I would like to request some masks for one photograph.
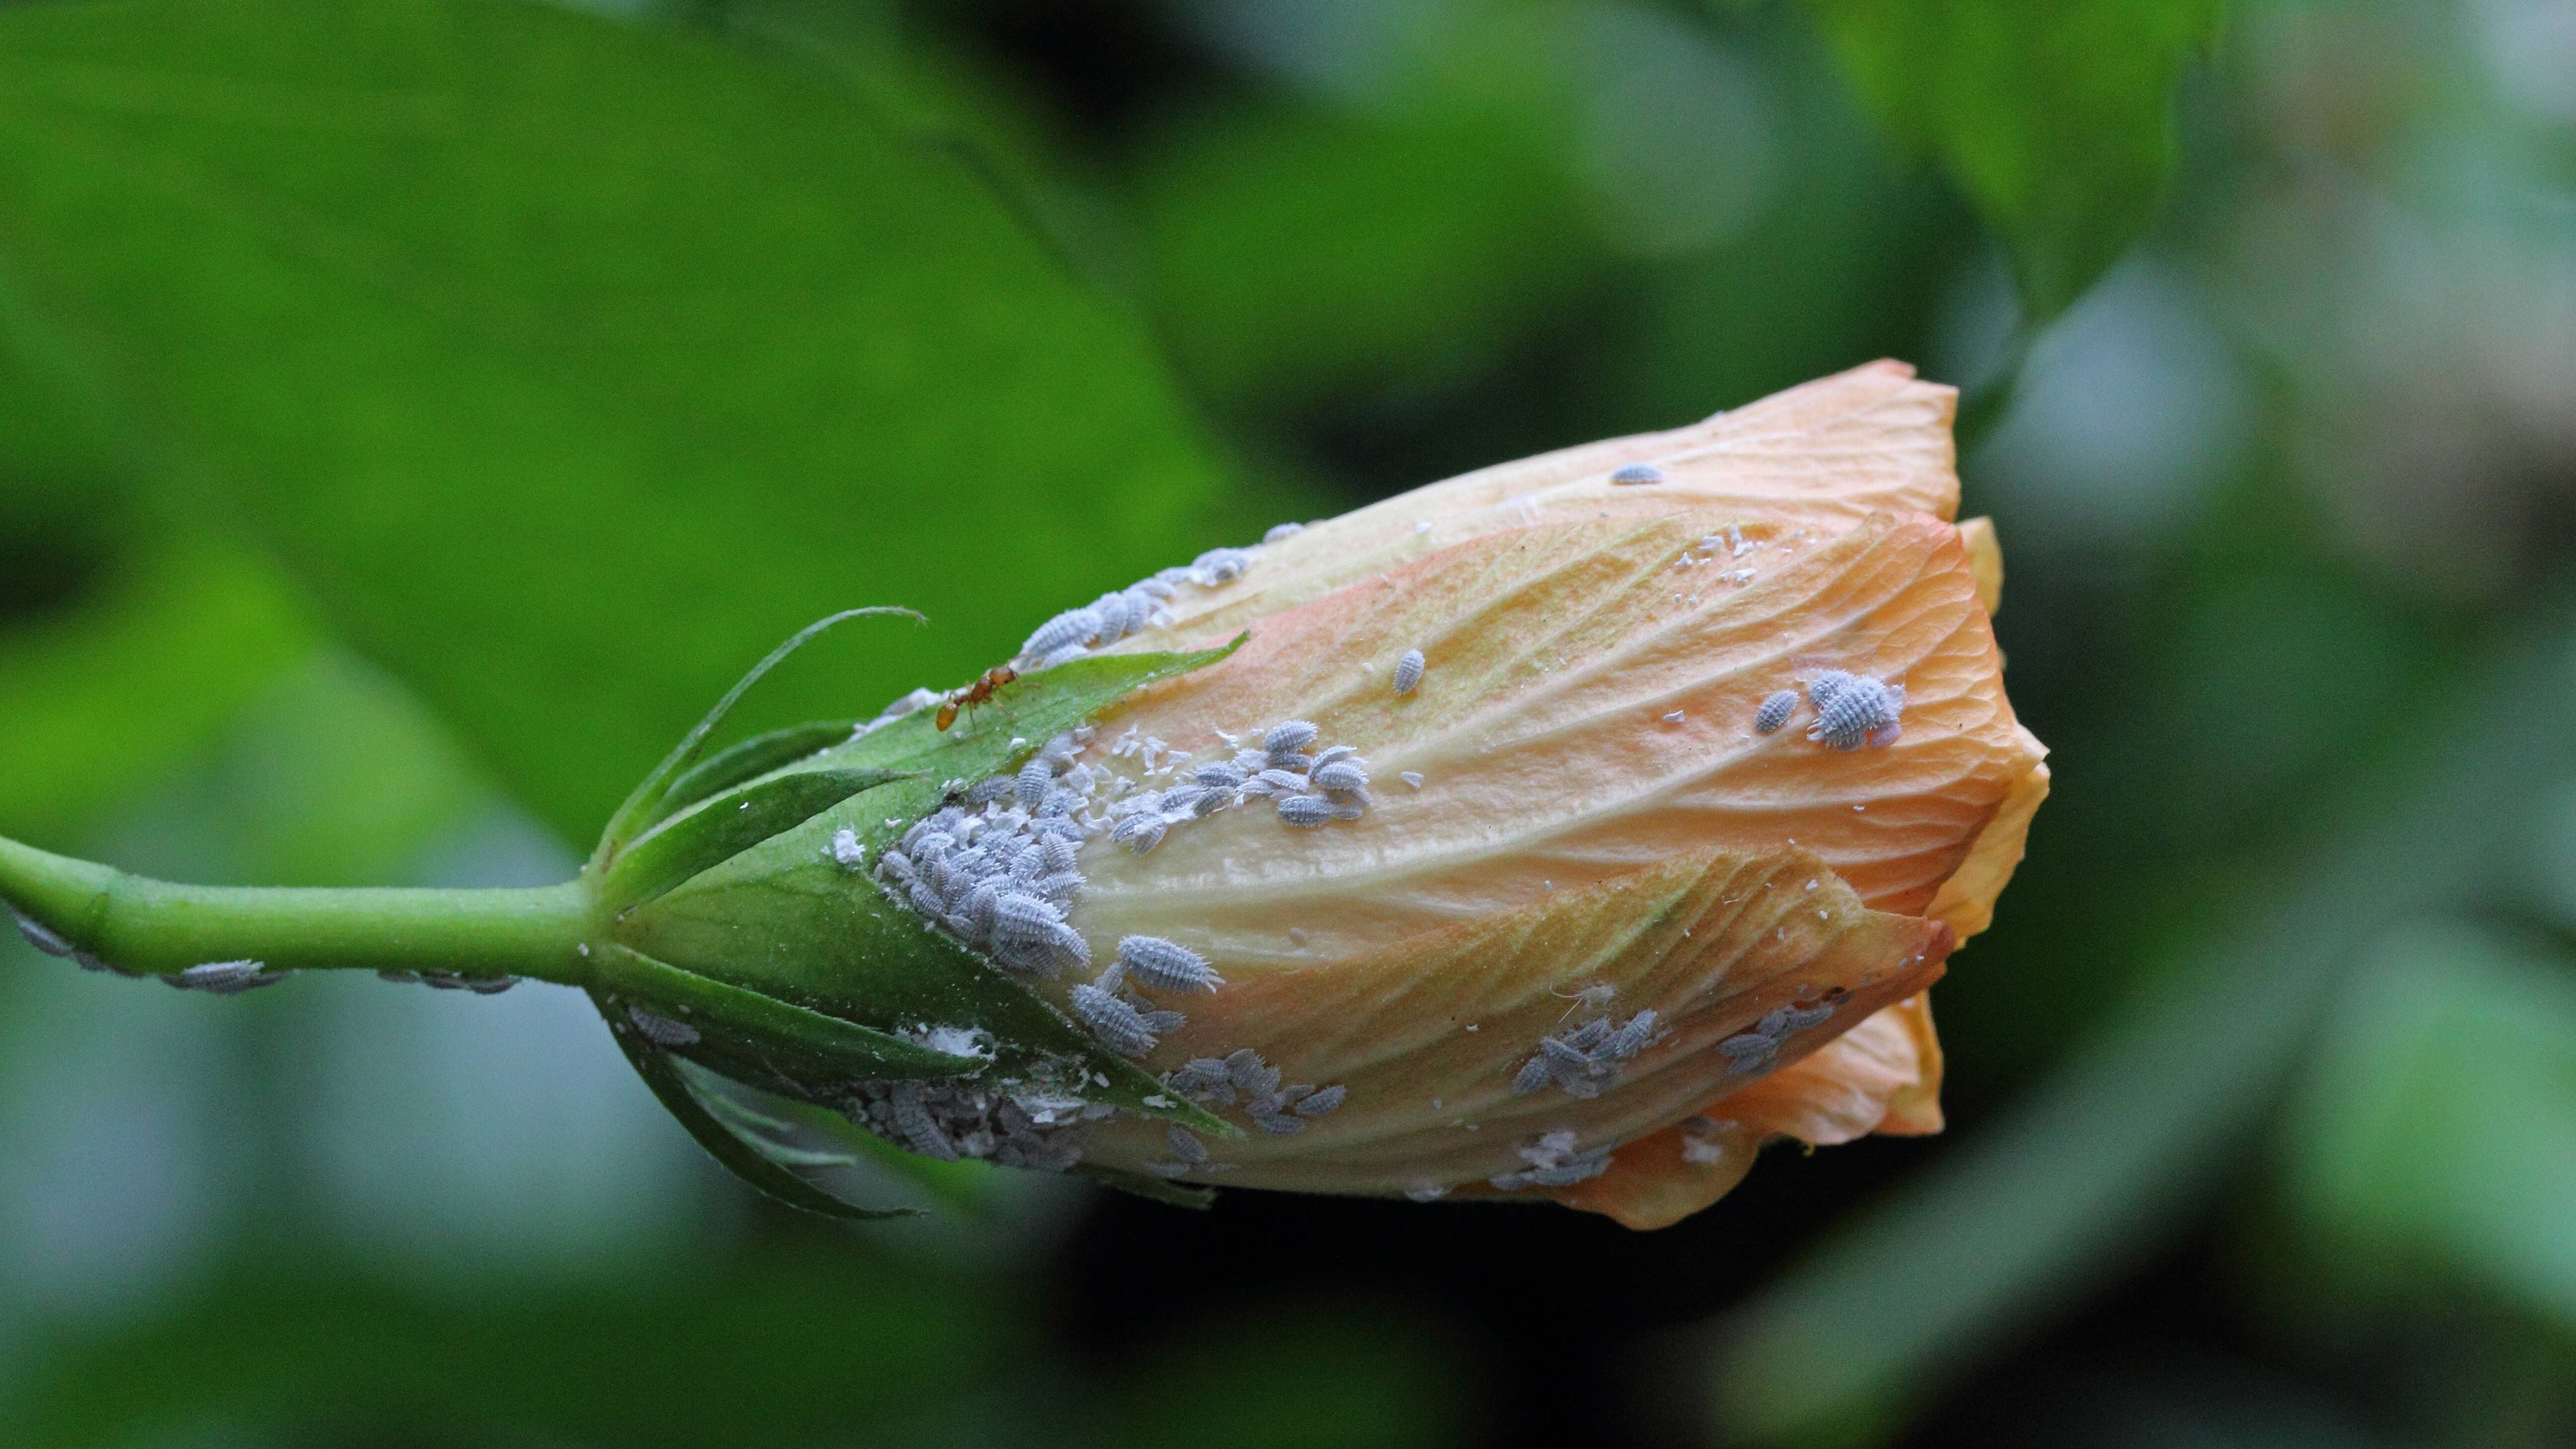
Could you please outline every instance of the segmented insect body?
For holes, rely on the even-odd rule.
[[[161,979],[171,986],[222,995],[238,994],[278,983],[284,975],[264,973],[263,963],[256,960],[234,960],[193,966]]]
[[[1415,692],[1425,672],[1426,662],[1423,652],[1419,649],[1408,649],[1398,660],[1394,670],[1393,681],[1394,692],[1399,696],[1409,696]]]
[[[1517,1095],[1528,1095],[1544,1089],[1553,1078],[1550,1061],[1543,1053],[1529,1058],[1517,1072],[1512,1085],[1513,1092]]]
[[[1148,853],[1163,839],[1168,827],[1160,815],[1149,810],[1129,814],[1120,818],[1111,831],[1113,840],[1137,855]]]
[[[1153,1050],[1159,1040],[1148,1028],[1140,1013],[1113,994],[1088,985],[1077,985],[1071,989],[1070,1002],[1075,1013],[1106,1045],[1126,1056],[1143,1057]]]
[[[1616,485],[1643,485],[1661,482],[1665,476],[1660,467],[1647,463],[1633,463],[1619,468],[1610,474],[1609,481]]]
[[[1209,1154],[1203,1143],[1186,1129],[1175,1124],[1167,1127],[1166,1140],[1174,1156],[1181,1161],[1192,1166],[1202,1165],[1209,1160]]]
[[[1230,1105],[1236,1100],[1227,1062],[1212,1058],[1195,1058],[1166,1076],[1166,1085],[1193,1101]]]
[[[1756,734],[1768,735],[1776,732],[1786,724],[1797,707],[1797,696],[1794,690],[1781,690],[1766,698],[1757,711],[1754,726]]]
[[[1320,789],[1340,791],[1364,791],[1370,781],[1365,769],[1357,760],[1344,759],[1318,766],[1310,777],[1313,786]]]
[[[1054,780],[1054,773],[1049,763],[1041,757],[1029,760],[1016,775],[1015,794],[1022,808],[1034,812],[1045,800]]]
[[[1257,1051],[1251,1048],[1241,1048],[1230,1053],[1222,1060],[1228,1081],[1236,1088],[1247,1093],[1266,1094],[1277,1091],[1280,1079],[1280,1070],[1265,1063]]]
[[[1347,1098],[1347,1087],[1339,1084],[1323,1087],[1297,1101],[1292,1109],[1300,1115],[1311,1118],[1326,1115],[1339,1108]]]
[[[1239,548],[1221,547],[1202,553],[1189,567],[1187,573],[1190,581],[1202,587],[1213,587],[1230,582],[1244,573],[1252,561],[1251,551]]]
[[[1883,745],[1894,741],[1906,695],[1902,686],[1892,686],[1874,678],[1829,670],[1808,685],[1809,695],[1818,710],[1818,718],[1808,731],[1808,738],[1840,751],[1856,750],[1864,744]]]
[[[1274,758],[1303,750],[1318,734],[1317,726],[1307,721],[1290,720],[1271,727],[1263,736],[1263,750]]]
[[[1094,610],[1086,607],[1066,611],[1047,620],[1025,642],[1020,652],[1021,657],[1043,659],[1068,646],[1087,644],[1102,633],[1102,622]]]
[[[1647,1045],[1653,1035],[1658,1015],[1653,1009],[1643,1009],[1626,1024],[1613,1033],[1602,1049],[1602,1055],[1623,1061],[1633,1057]]]
[[[1123,936],[1117,950],[1117,964],[1136,980],[1148,986],[1167,991],[1212,991],[1224,984],[1202,955],[1167,939],[1143,935]]]
[[[695,1045],[701,1041],[701,1035],[693,1026],[629,1005],[626,1014],[636,1030],[647,1039],[666,1048],[677,1048]]]
[[[918,1082],[902,1082],[893,1085],[888,1101],[894,1124],[915,1152],[944,1160],[957,1160],[957,1149],[938,1127],[931,1114],[923,1087]]]
[[[11,913],[22,935],[34,947],[45,954],[60,958],[67,958],[73,955],[75,949],[68,940],[36,921],[12,908]]]
[[[1294,794],[1280,797],[1275,806],[1278,817],[1286,824],[1299,827],[1317,827],[1328,823],[1337,817],[1333,803],[1323,796],[1310,794]]]
[[[1267,543],[1278,542],[1304,531],[1306,524],[1299,522],[1286,522],[1274,526],[1265,532],[1262,542]]]

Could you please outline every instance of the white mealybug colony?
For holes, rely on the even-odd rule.
[[[994,790],[991,779],[964,790],[962,800],[916,822],[899,841],[880,850],[873,874],[888,893],[1011,970],[1052,978],[1068,966],[1089,965],[1090,948],[1064,917],[1083,879],[1074,864],[1081,841],[1108,828],[1106,820],[1083,813],[1097,785],[1089,766],[1069,765],[1081,742],[1069,734],[1055,738]]]
[[[1595,1017],[1570,1031],[1541,1037],[1537,1054],[1527,1059],[1514,1076],[1513,1091],[1520,1096],[1538,1092],[1552,1083],[1576,1098],[1589,1100],[1620,1084],[1625,1065],[1655,1040],[1658,1015],[1652,1008],[1641,1010],[1622,1025],[1605,1016]]]
[[[1780,1047],[1792,1035],[1824,1024],[1836,1014],[1836,1006],[1828,1001],[1777,1008],[1765,1014],[1750,1030],[1719,1040],[1716,1049],[1728,1062],[1731,1073],[1750,1074],[1764,1071],[1776,1064]]]
[[[1363,818],[1369,807],[1370,770],[1355,747],[1325,743],[1315,723],[1291,718],[1240,736],[1217,732],[1231,756],[1206,760],[1133,728],[1096,746],[1088,725],[1053,738],[1005,775],[950,782],[943,805],[872,854],[859,830],[837,831],[824,853],[843,869],[865,869],[887,895],[1009,970],[1049,979],[1091,964],[1091,947],[1069,918],[1084,881],[1078,861],[1084,844],[1099,835],[1138,855],[1152,851],[1174,831],[1229,808],[1266,800],[1284,824],[1311,827]],[[875,1133],[918,1151],[1060,1170],[1078,1162],[1087,1127],[1120,1109],[1085,1100],[1092,1083],[1060,1065],[1034,1073],[1047,1081],[868,1084],[855,1088],[844,1110]],[[1092,981],[1073,984],[1064,999],[1072,1015],[1109,1048],[1133,1059],[1147,1056],[1187,1023],[1185,1015],[1142,994],[1216,992],[1225,981],[1198,952],[1160,937],[1130,935]],[[1184,589],[1217,589],[1244,575],[1258,549],[1220,549],[1048,620],[1029,636],[1014,662],[1024,672],[1051,667],[1174,619],[1168,604]],[[1280,1072],[1249,1049],[1187,1063],[1163,1079],[1183,1098],[1235,1107],[1264,1134],[1292,1136],[1344,1104],[1345,1086],[1281,1083]],[[1171,1160],[1144,1165],[1166,1177],[1224,1170],[1195,1135],[1168,1133]],[[896,702],[871,728],[945,698],[925,689]],[[1272,544],[1302,530],[1285,524],[1264,539]]]
[[[1865,745],[1881,748],[1894,742],[1901,730],[1900,717],[1905,701],[1905,688],[1873,678],[1836,670],[1824,672],[1808,685],[1808,693],[1819,714],[1807,737],[1839,751],[1853,751]]]
[[[1755,718],[1754,729],[1757,734],[1768,735],[1776,732],[1784,726],[1796,709],[1798,697],[1794,690],[1781,690],[1767,697],[1759,707]]]
[[[1393,679],[1394,693],[1399,696],[1411,696],[1416,690],[1425,672],[1426,662],[1423,651],[1417,648],[1405,651],[1399,658],[1394,668]]]
[[[1340,1085],[1282,1084],[1280,1069],[1264,1061],[1258,1052],[1245,1047],[1222,1058],[1195,1058],[1165,1075],[1164,1082],[1174,1092],[1209,1110],[1239,1107],[1255,1127],[1270,1135],[1289,1136],[1304,1132],[1310,1121],[1338,1109],[1347,1098],[1347,1089]]]
[[[1210,591],[1239,579],[1254,562],[1258,549],[1220,548],[1203,553],[1188,566],[1169,568],[1125,588],[1105,594],[1091,604],[1053,616],[1028,637],[1014,660],[1022,673],[1061,664],[1148,628],[1159,627],[1175,620],[1168,604],[1184,586]],[[1263,541],[1272,543],[1302,530],[1302,525],[1287,524],[1273,528]]]
[[[1626,486],[1653,484],[1663,481],[1665,475],[1659,467],[1650,463],[1632,463],[1618,468],[1609,475],[1609,483]]]
[[[995,1085],[973,1081],[946,1080],[938,1082],[870,1082],[856,1085],[843,1107],[846,1116],[881,1137],[922,1154],[949,1160],[972,1158],[1025,1169],[1063,1173],[1081,1162],[1081,1146],[1093,1125],[1115,1114],[1114,1107],[1085,1101],[1075,1090],[1041,1081],[1020,1081]]]

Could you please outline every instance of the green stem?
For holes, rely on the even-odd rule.
[[[513,975],[579,986],[593,975],[583,944],[591,926],[590,894],[582,881],[534,889],[321,889],[208,887],[171,884],[46,852],[0,837],[0,899],[71,946],[124,970],[168,975],[202,963],[251,959],[275,971],[317,969],[432,970],[477,977]]]

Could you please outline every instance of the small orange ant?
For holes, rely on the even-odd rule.
[[[1008,665],[994,667],[970,685],[949,695],[943,699],[936,712],[935,723],[937,730],[944,732],[954,724],[961,705],[969,708],[988,702],[1000,688],[1016,680],[1017,672]]]

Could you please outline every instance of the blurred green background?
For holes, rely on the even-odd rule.
[[[1572,1213],[1229,1197],[1198,1215],[1049,1180],[980,1174],[945,1185],[965,1206],[851,1230],[751,1200],[664,1118],[578,996],[539,986],[485,999],[333,979],[217,1002],[89,975],[0,944],[0,1443],[35,1446],[1674,1445],[2544,1446],[2576,1442],[2576,50],[2570,0],[2060,0],[1532,0],[672,0],[672,4],[130,0],[0,6],[0,832],[167,876],[256,883],[542,883],[563,877],[625,787],[768,644],[830,608],[901,602],[933,621],[854,626],[794,661],[751,723],[848,713],[974,673],[1050,612],[1209,546],[1537,449],[1686,420],[1884,354],[1963,386],[1967,510],[1996,517],[2012,568],[2000,629],[2016,703],[2056,760],[2023,874],[1936,996],[1951,1063],[1948,1136],[1771,1156],[1730,1200],[1649,1237]]]

